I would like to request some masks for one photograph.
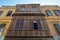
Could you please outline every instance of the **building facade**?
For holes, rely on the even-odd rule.
[[[19,4],[15,6],[6,6],[0,7],[0,17],[1,15],[0,20],[0,27],[1,25],[0,31],[1,29],[0,35],[4,37],[3,39],[6,40],[59,40],[60,35],[59,37],[60,33],[60,16],[59,18],[60,14],[60,7],[56,5],[48,5],[42,6],[39,4]]]

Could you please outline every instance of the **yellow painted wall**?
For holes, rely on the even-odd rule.
[[[54,10],[60,10],[60,7],[45,7],[41,6],[40,9],[46,16],[45,17],[46,20],[51,33],[53,36],[57,35],[57,34],[52,24],[52,22],[56,21],[60,22],[60,17],[55,15],[53,11]],[[0,17],[0,22],[3,23],[5,22],[7,24],[3,32],[4,37],[5,36],[8,29],[11,22],[12,16],[7,17],[6,15],[9,10],[13,11],[12,15],[14,12],[15,14],[16,7],[15,6],[13,7],[0,7],[0,11],[3,11],[3,13]],[[51,10],[51,11],[53,14],[53,16],[47,16],[45,12],[45,10]]]
[[[49,29],[52,35],[52,36],[56,36],[57,34],[55,28],[54,30],[53,22],[57,22],[60,23],[60,17],[55,15],[56,14],[52,11],[55,10],[60,10],[60,7],[41,7],[41,10],[44,14],[45,12],[46,17],[45,18],[47,22]],[[51,11],[53,15],[54,16],[47,16],[45,10],[51,10]]]
[[[6,25],[2,33],[3,36],[5,36],[9,27],[10,23],[11,23],[12,15],[10,16],[6,16],[9,10],[11,10],[13,15],[14,11],[15,13],[15,8],[17,7],[13,6],[15,7],[0,7],[0,11],[4,11],[3,12],[0,17],[0,23],[6,23]]]
[[[2,33],[3,36],[5,36],[10,24],[11,20],[0,20],[0,23],[5,23],[6,25]]]

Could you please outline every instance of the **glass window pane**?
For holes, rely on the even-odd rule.
[[[60,34],[60,25],[58,24],[53,24],[57,32]]]
[[[32,6],[32,11],[35,12],[37,11],[37,7],[36,6]]]
[[[50,10],[46,10],[47,17],[48,16],[53,16],[51,11]]]
[[[19,11],[22,12],[26,11],[25,10],[25,7],[20,7]]]
[[[54,10],[55,14],[55,15],[60,16],[60,10]]]

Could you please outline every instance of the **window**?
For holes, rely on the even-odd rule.
[[[22,19],[18,19],[16,23],[15,29],[19,30],[22,29],[23,29],[23,24],[24,20]]]
[[[32,12],[36,12],[37,11],[37,7],[36,6],[32,6]]]
[[[57,33],[60,34],[60,25],[58,24],[53,24],[55,29],[56,29]]]
[[[19,11],[22,12],[26,11],[25,10],[25,7],[23,6],[21,7],[20,7]]]
[[[6,25],[7,24],[0,24],[0,35],[2,35],[3,30]]]
[[[51,11],[50,10],[46,10],[47,17],[48,16],[53,16]]]
[[[12,12],[13,11],[8,11],[7,15],[5,16],[11,16]]]
[[[60,10],[54,10],[55,15],[60,16]]]
[[[37,21],[33,21],[34,29],[38,29],[37,26]]]
[[[0,11],[0,17],[1,15],[3,12],[4,11]]]
[[[30,29],[32,29],[37,30],[42,29],[41,23],[40,20],[30,20]]]

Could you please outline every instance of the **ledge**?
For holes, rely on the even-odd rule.
[[[5,36],[5,38],[53,38],[53,36]]]
[[[45,14],[43,13],[13,13],[12,16],[45,16]]]

